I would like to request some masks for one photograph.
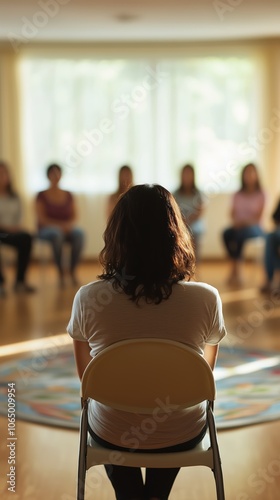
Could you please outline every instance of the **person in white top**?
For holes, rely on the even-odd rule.
[[[200,248],[201,238],[205,230],[205,223],[203,218],[203,214],[205,206],[205,198],[202,192],[196,187],[195,170],[193,166],[187,163],[181,170],[181,183],[178,189],[173,194],[174,197],[179,206],[186,224],[187,224],[190,229],[192,234],[197,263],[200,258]]]
[[[104,235],[105,245],[99,258],[104,269],[98,280],[82,287],[75,296],[70,320],[67,329],[73,339],[77,370],[80,377],[93,356],[112,343],[126,339],[152,337],[177,340],[191,347],[203,356],[214,370],[218,349],[218,345],[226,333],[223,317],[221,300],[217,290],[208,284],[190,281],[194,273],[195,259],[191,236],[183,221],[178,205],[172,195],[164,188],[158,185],[138,185],[129,189],[118,202],[109,220]],[[89,412],[89,430],[92,438],[113,449],[136,449],[160,452],[191,449],[202,439],[206,431],[205,404],[200,404],[186,410],[174,410],[158,423],[154,433],[145,433],[141,427],[146,415],[126,413],[92,401]],[[107,465],[106,470],[118,500],[139,499],[167,499],[179,469],[146,469],[145,485],[139,468]]]
[[[14,286],[14,291],[19,292],[32,293],[36,289],[26,282],[26,274],[30,261],[32,246],[32,235],[28,232],[24,230],[21,224],[22,214],[21,200],[15,191],[12,184],[11,177],[8,166],[4,161],[0,160],[0,246],[5,245],[13,247],[16,251],[17,255],[17,265],[16,276]],[[6,297],[5,281],[2,269],[0,255],[0,297]]]

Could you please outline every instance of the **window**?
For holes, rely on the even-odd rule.
[[[239,185],[239,170],[245,163],[256,159],[253,148],[245,147],[249,137],[255,134],[259,119],[259,110],[255,107],[256,97],[257,66],[253,59],[232,57],[215,58],[209,57],[150,60],[146,59],[125,60],[71,59],[45,59],[32,57],[21,60],[20,72],[22,95],[22,141],[26,188],[31,194],[45,187],[45,167],[52,162],[57,162],[64,167],[64,187],[79,192],[109,192],[116,188],[116,172],[122,164],[129,164],[133,169],[136,183],[157,182],[172,190],[179,183],[179,171],[186,162],[195,165],[198,186],[205,191],[232,191]]]

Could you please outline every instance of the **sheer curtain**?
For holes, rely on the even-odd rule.
[[[38,191],[45,184],[44,171],[49,162],[59,162],[64,168],[64,185],[69,189],[82,193],[106,193],[116,188],[116,173],[121,164],[131,164],[135,174],[135,182],[159,182],[171,190],[178,184],[180,167],[187,162],[192,162],[196,167],[198,184],[205,191],[231,191],[237,187],[239,167],[247,161],[256,159],[257,151],[245,146],[248,137],[255,134],[259,121],[258,110],[255,105],[256,100],[258,67],[253,58],[221,57],[191,57],[153,60],[148,58],[136,59],[87,59],[24,57],[20,64],[21,97],[22,103],[22,133],[24,176],[26,190],[31,193]]]
[[[18,70],[19,69],[18,58],[10,48],[0,46],[0,159],[7,161],[12,172],[14,182],[19,191],[22,185],[24,173],[22,167],[22,161],[20,143],[20,138],[19,95],[19,90],[20,84]]]
[[[261,152],[250,144],[250,137],[255,137],[261,123],[260,94],[261,83],[259,61],[252,55],[201,55],[187,54],[150,56],[148,51],[135,58],[129,56],[95,57],[85,54],[49,55],[45,57],[38,50],[36,54],[23,54],[18,65],[20,85],[21,119],[20,125],[22,149],[23,181],[22,188],[30,199],[29,207],[32,218],[32,200],[36,192],[46,187],[45,168],[51,161],[63,165],[63,187],[77,193],[81,224],[87,235],[86,256],[97,256],[102,246],[102,234],[106,223],[105,208],[107,194],[116,188],[118,168],[127,163],[133,168],[135,183],[159,182],[172,191],[179,184],[179,172],[183,164],[190,161],[195,166],[198,185],[209,196],[206,214],[207,228],[204,256],[221,255],[220,231],[227,223],[227,194],[239,185],[239,170],[246,162],[259,159]]]

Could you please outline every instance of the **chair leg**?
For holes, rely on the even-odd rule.
[[[78,460],[78,470],[77,493],[77,500],[84,500],[85,489],[86,473],[86,467],[87,445],[88,419],[87,416],[87,405],[83,408],[81,416],[80,433],[79,459]]]
[[[221,465],[221,461],[218,444],[216,430],[215,422],[212,410],[210,405],[208,405],[207,414],[207,418],[209,430],[211,444],[213,455],[213,472],[215,480],[216,490],[217,496],[217,500],[225,500],[224,486],[222,469]]]
[[[86,471],[85,464],[79,463],[78,473],[77,492],[77,500],[84,500],[85,489]]]
[[[213,471],[214,476],[215,480],[216,490],[217,496],[217,500],[225,500],[224,485],[223,480],[223,476],[221,466],[221,464],[217,464],[217,465]]]
[[[213,472],[216,484],[217,500],[225,500],[224,486],[222,469],[221,462],[216,434],[216,430],[211,444],[213,451],[213,459],[214,465]],[[213,423],[215,426],[214,422]]]

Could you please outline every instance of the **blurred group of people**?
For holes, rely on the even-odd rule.
[[[60,285],[64,285],[66,271],[63,264],[63,246],[66,241],[70,244],[71,251],[69,271],[73,284],[77,284],[76,270],[84,244],[84,231],[76,226],[77,214],[75,199],[71,193],[60,188],[59,184],[62,173],[61,167],[55,163],[48,167],[46,172],[49,183],[49,187],[37,195],[35,202],[35,207],[38,229],[36,235],[39,239],[49,242],[52,248],[54,260],[58,272]],[[13,186],[9,169],[6,163],[1,160],[0,165],[0,246],[5,245],[11,246],[17,251],[17,268],[14,286],[15,292],[24,292],[31,293],[37,290],[26,281],[26,274],[31,255],[33,235],[24,229],[22,222],[22,210],[20,197]],[[0,261],[0,296],[6,296],[5,281]]]
[[[261,287],[261,292],[269,292],[274,286],[279,287],[280,283],[274,283],[277,272],[280,268],[280,199],[272,215],[275,226],[273,231],[266,233],[262,226],[262,218],[265,206],[266,196],[261,184],[258,171],[255,164],[249,163],[242,168],[241,175],[241,185],[239,190],[232,195],[230,213],[231,224],[222,232],[222,240],[226,251],[231,263],[231,268],[227,284],[236,285],[242,284],[242,263],[245,244],[248,240],[263,237],[265,242],[264,259],[265,282]],[[198,261],[200,253],[200,239],[205,230],[205,226],[203,222],[203,214],[205,206],[203,194],[196,188],[194,168],[190,165],[182,167],[181,176],[181,184],[174,196],[192,233]]]
[[[275,223],[275,229],[266,235],[261,222],[266,200],[256,166],[251,162],[243,168],[241,174],[241,187],[232,197],[230,216],[232,224],[222,232],[222,238],[225,249],[231,262],[231,270],[228,280],[229,284],[240,284],[242,280],[241,269],[244,246],[247,240],[261,237],[265,239],[264,264],[266,279],[261,289],[264,292],[271,290],[276,273],[280,266],[280,200],[272,216]],[[35,202],[37,229],[36,238],[50,243],[61,286],[65,284],[65,273],[68,271],[73,285],[78,285],[76,270],[84,247],[85,237],[84,231],[77,224],[77,209],[74,196],[68,191],[61,189],[60,184],[62,169],[58,164],[51,164],[46,171],[49,184],[48,188],[38,193]],[[14,247],[17,252],[17,267],[14,287],[15,293],[20,291],[31,293],[36,289],[26,281],[26,273],[31,254],[33,235],[22,227],[22,216],[21,201],[13,186],[8,166],[5,162],[0,161],[0,245],[8,245]],[[199,263],[200,256],[201,238],[205,232],[204,212],[206,207],[206,197],[196,185],[195,168],[187,163],[181,170],[180,184],[173,194],[180,208],[185,222],[192,234],[196,258]],[[106,211],[107,219],[111,214],[118,200],[134,184],[131,166],[125,165],[119,169],[117,190],[109,196]],[[63,248],[65,241],[69,244],[71,251],[69,269],[66,270],[63,261]],[[0,297],[5,295],[5,283],[0,259]]]
[[[265,281],[261,287],[261,292],[269,292],[273,287],[277,272],[280,268],[280,199],[272,215],[275,226],[273,231],[266,233],[262,225],[262,218],[266,201],[265,193],[261,183],[256,164],[250,163],[242,167],[240,189],[234,193],[231,199],[230,218],[232,223],[222,233],[222,239],[225,250],[230,260],[231,269],[228,279],[228,285],[242,285],[242,264],[245,244],[249,240],[262,237],[265,241],[264,260]],[[206,204],[206,196],[197,187],[194,168],[190,163],[182,166],[180,184],[173,194],[179,206],[185,222],[192,234],[197,263],[199,262],[201,251],[201,239],[206,230],[204,215]],[[108,211],[109,215],[120,196],[133,184],[133,173],[130,167],[124,165],[119,172],[119,190],[109,198]],[[280,281],[276,286],[280,287]]]
[[[74,196],[68,191],[64,190],[59,186],[62,175],[62,168],[57,164],[52,164],[47,168],[46,173],[49,184],[48,188],[38,193],[35,200],[35,209],[37,224],[37,231],[35,235],[24,229],[22,222],[22,211],[21,200],[13,185],[9,168],[6,162],[0,160],[0,246],[5,245],[13,247],[17,254],[17,262],[14,292],[21,292],[32,293],[37,290],[27,282],[26,275],[30,260],[34,236],[40,240],[46,241],[51,245],[54,261],[58,274],[60,286],[64,286],[67,272],[69,274],[73,285],[78,285],[76,270],[84,247],[85,233],[77,224],[77,208]],[[133,183],[133,175],[130,166],[122,166],[119,172],[119,185],[117,191],[108,198],[107,214],[108,218],[119,198]],[[0,250],[0,297],[6,296],[5,278],[3,274]],[[70,258],[69,269],[65,268],[64,255],[63,249],[66,242],[70,247]]]

